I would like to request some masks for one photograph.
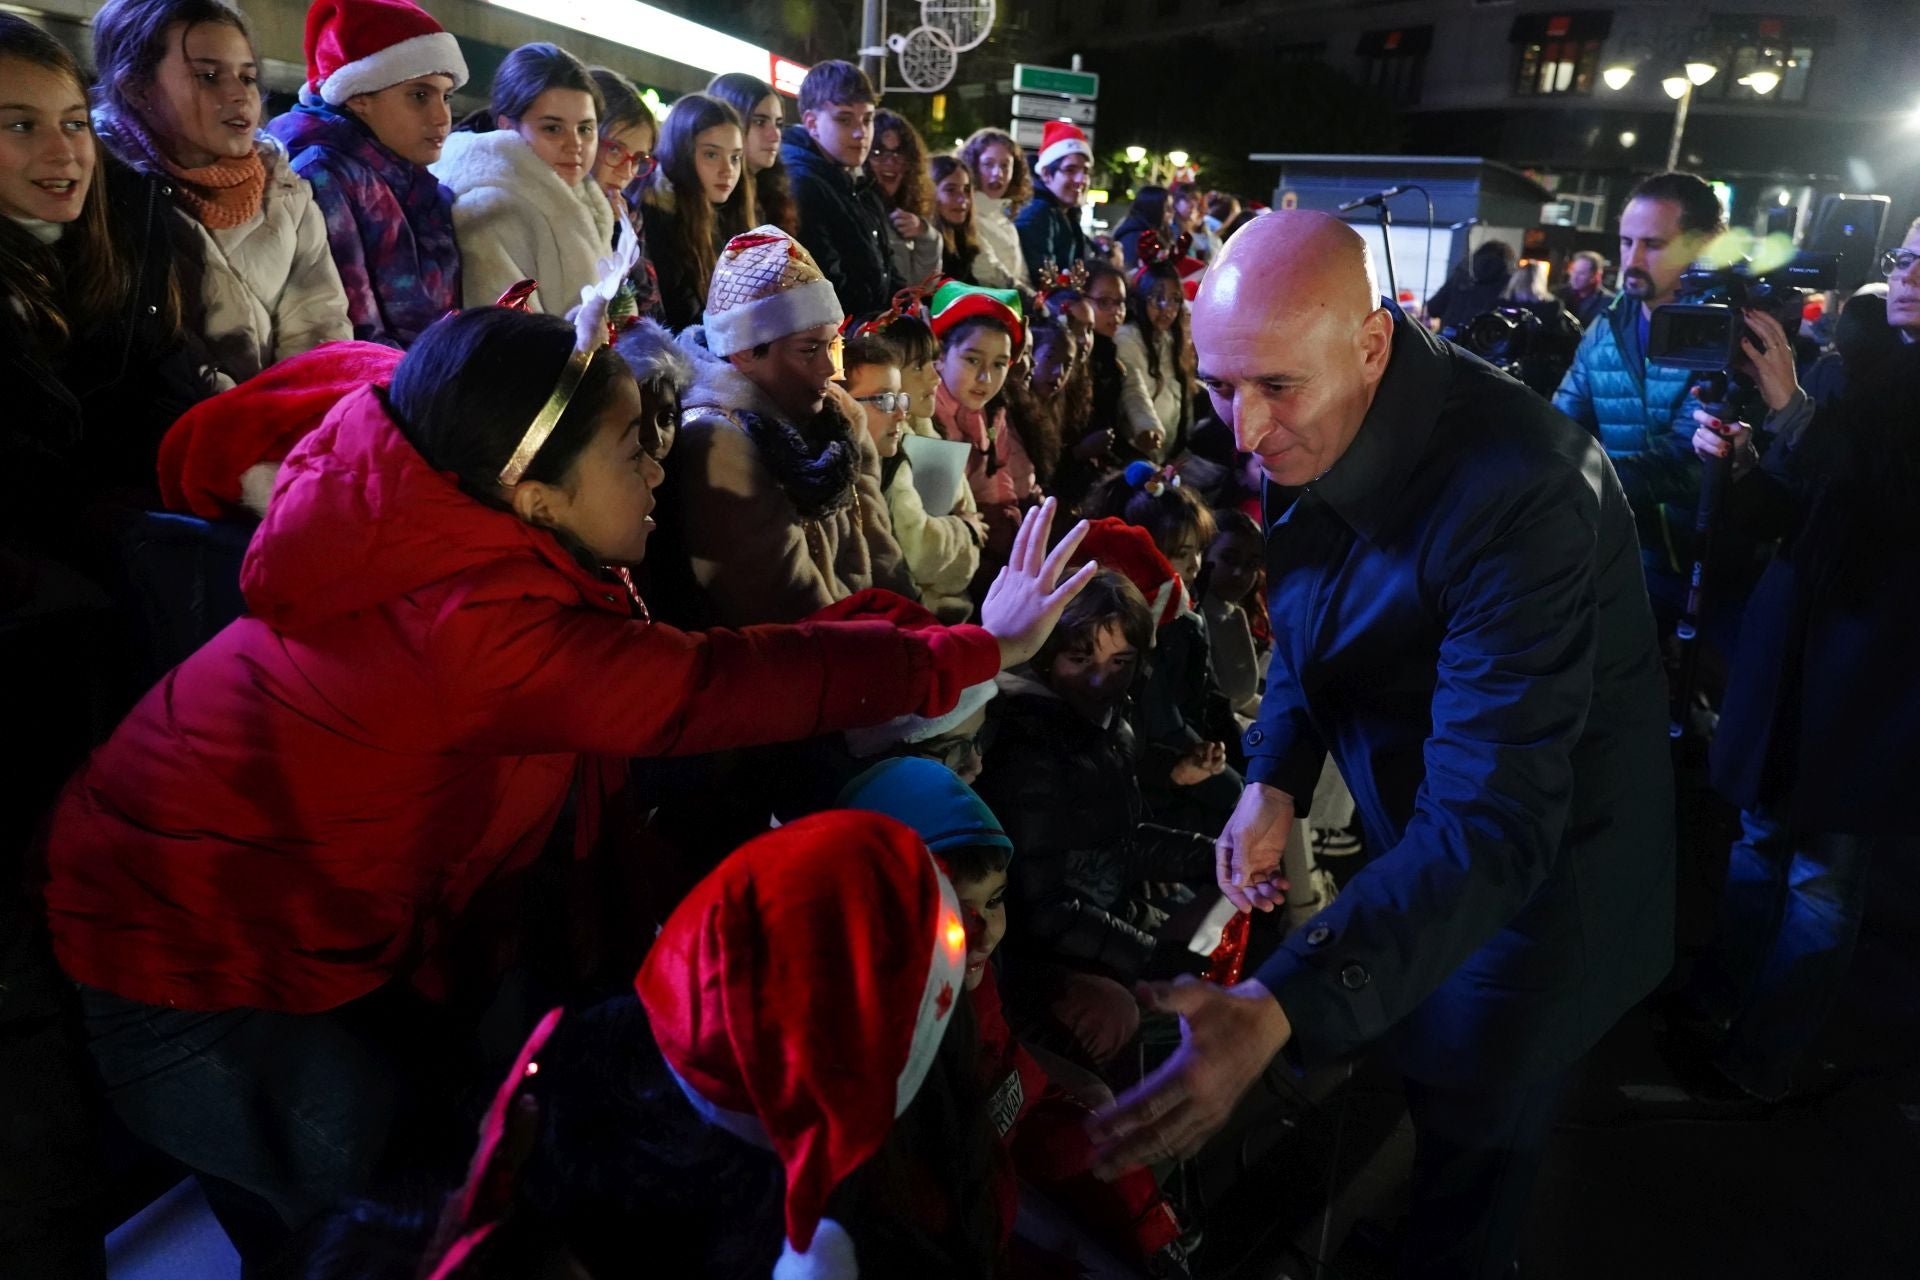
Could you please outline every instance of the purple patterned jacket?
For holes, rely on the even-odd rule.
[[[330,249],[341,277],[356,338],[406,348],[432,322],[461,305],[460,259],[453,232],[451,195],[425,167],[413,164],[380,143],[356,118],[322,103],[306,101],[268,123],[265,130],[287,147],[295,171],[308,182],[325,217]]]

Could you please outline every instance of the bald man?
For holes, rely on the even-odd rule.
[[[1229,990],[1189,981],[1145,991],[1148,1003],[1185,1017],[1186,1042],[1167,1064],[1096,1121],[1107,1168],[1196,1151],[1279,1054],[1303,1070],[1378,1046],[1404,1074],[1417,1145],[1405,1274],[1423,1277],[1508,1276],[1538,1164],[1571,1065],[1669,969],[1673,879],[1672,789],[1662,682],[1632,516],[1606,455],[1592,437],[1523,386],[1423,329],[1380,299],[1364,241],[1347,225],[1320,213],[1282,210],[1245,225],[1207,274],[1193,313],[1200,380],[1264,473],[1273,659],[1259,719],[1245,737],[1248,788],[1218,844],[1220,887],[1243,910],[1270,910],[1282,899],[1281,850],[1330,753],[1355,796],[1372,859],[1328,908],[1294,931],[1251,980]]]

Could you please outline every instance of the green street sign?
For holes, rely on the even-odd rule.
[[[1014,68],[1013,85],[1015,93],[1050,93],[1090,99],[1098,98],[1100,76],[1096,73],[1081,72],[1061,68],[1016,64]]]

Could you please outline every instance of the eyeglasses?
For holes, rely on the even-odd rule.
[[[980,735],[964,736],[955,735],[932,739],[919,744],[911,750],[925,758],[934,760],[957,773],[972,762],[970,757],[984,756],[984,745]]]
[[[1915,262],[1920,261],[1920,254],[1906,249],[1893,249],[1883,253],[1879,264],[1884,275],[1891,277],[1903,273],[1912,267]]]
[[[656,161],[653,152],[629,150],[617,141],[607,140],[602,142],[600,152],[608,164],[616,168],[632,166],[636,169],[636,176],[645,176],[651,173]]]
[[[1117,309],[1125,309],[1125,299],[1120,297],[1105,297],[1089,296],[1088,301],[1097,309],[1101,311],[1111,311]]]
[[[1173,309],[1179,307],[1184,300],[1180,295],[1156,295],[1148,296],[1145,300],[1147,306],[1156,309]]]
[[[855,398],[856,402],[865,405],[871,405],[881,413],[888,414],[904,411],[909,408],[911,401],[909,393],[902,391],[889,391]]]
[[[903,148],[890,148],[875,145],[871,150],[870,155],[874,160],[903,160],[907,153]]]

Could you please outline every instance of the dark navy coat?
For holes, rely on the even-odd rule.
[[[1295,1057],[1309,1066],[1383,1040],[1408,1076],[1444,1087],[1496,1088],[1538,1081],[1569,1066],[1669,970],[1673,919],[1673,797],[1663,685],[1632,515],[1608,458],[1594,438],[1522,385],[1398,316],[1389,365],[1356,440],[1327,475],[1298,491],[1268,487],[1268,584],[1275,645],[1261,716],[1245,737],[1249,778],[1306,800],[1329,753],[1350,785],[1373,857],[1328,908],[1295,932],[1257,974],[1290,1016]]]

